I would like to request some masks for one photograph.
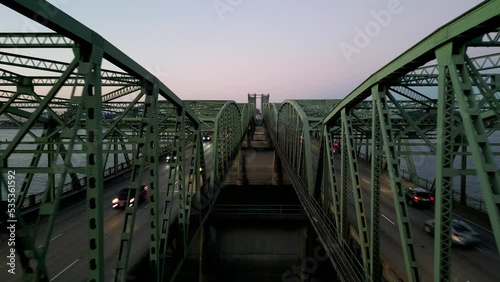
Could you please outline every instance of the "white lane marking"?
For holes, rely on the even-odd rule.
[[[477,249],[479,251],[484,253],[484,251],[477,247],[474,248]]]
[[[60,234],[51,239],[50,242],[51,242],[59,237],[63,235],[63,233]]]
[[[63,235],[63,233],[60,234],[51,239],[50,242],[51,242],[59,237]],[[43,246],[43,244],[38,247],[39,248],[43,247]]]
[[[362,179],[365,183],[370,184],[370,182],[365,179]]]
[[[148,208],[149,204],[147,204],[144,208],[144,209]]]
[[[392,224],[394,225],[396,224],[384,215],[382,214],[380,215]]]
[[[50,281],[52,281],[56,279],[58,277],[64,272],[79,261],[81,259],[78,259],[76,260],[60,272],[51,279]]]

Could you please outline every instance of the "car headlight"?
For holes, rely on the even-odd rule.
[[[130,203],[132,203],[136,200],[133,198],[132,198],[130,199]]]
[[[453,233],[452,232],[451,239],[456,241],[458,242],[462,242],[463,240],[463,238],[459,235],[461,234]]]
[[[112,201],[113,204],[117,204],[119,201],[119,199],[118,198],[114,198]]]

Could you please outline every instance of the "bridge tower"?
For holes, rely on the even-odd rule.
[[[261,100],[261,102],[259,110],[262,110],[263,106],[263,104],[265,104],[269,103],[269,97],[270,97],[269,93],[267,94],[252,94],[248,93],[248,103],[251,103],[257,105],[257,99],[260,98]]]

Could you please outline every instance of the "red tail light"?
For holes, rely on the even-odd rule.
[[[452,235],[457,237],[461,237],[461,234],[457,233],[452,233]]]
[[[336,153],[336,150],[334,148],[333,153]]]
[[[419,197],[418,196],[414,196],[413,199],[415,200],[419,200]]]
[[[430,196],[430,200],[433,201],[434,201],[434,197],[432,196]]]

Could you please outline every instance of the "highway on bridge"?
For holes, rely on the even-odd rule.
[[[57,215],[51,244],[46,262],[50,275],[51,281],[86,281],[87,263],[87,237],[86,216],[84,201],[71,207],[62,211]],[[482,236],[482,245],[471,249],[454,248],[452,254],[452,281],[497,281],[499,277],[497,268],[500,263],[500,258],[496,251],[492,233],[479,227],[474,227]],[[384,257],[399,274],[404,278],[404,266],[402,258],[398,229],[395,225],[396,217],[393,206],[393,200],[386,172],[381,179],[381,235],[381,251]],[[104,200],[105,206],[104,215],[106,224],[104,234],[106,242],[105,249],[106,281],[111,281],[114,275],[114,267],[116,263],[120,235],[123,222],[123,210],[112,209],[111,202],[121,188],[125,188],[128,184],[128,178],[125,178],[104,192]],[[429,281],[433,279],[433,238],[422,230],[424,221],[433,217],[433,210],[417,209],[409,207],[410,218],[419,268],[423,277],[422,281]],[[134,239],[130,257],[130,267],[137,263],[147,251],[149,242],[143,238],[148,238],[149,233],[148,224],[148,205],[147,201],[139,205],[134,232]],[[360,182],[363,189],[363,196],[368,223],[369,223],[370,183],[370,172],[369,165],[363,161],[359,161],[360,175]],[[204,143],[206,170],[210,171],[213,148],[211,143]],[[356,221],[352,193],[349,193],[349,221],[356,228]],[[160,178],[160,183],[166,183],[168,163],[162,162]],[[0,267],[0,280],[7,281],[7,266],[3,263]],[[313,144],[313,163],[317,163],[318,148]],[[172,217],[177,214],[178,204],[178,197],[175,197]],[[336,155],[336,171],[340,172],[340,155]],[[1,250],[7,253],[6,244],[2,244]],[[43,232],[46,225],[42,223],[39,232]],[[17,280],[21,279],[19,268],[16,275]],[[159,191],[164,193],[166,188],[162,186]],[[161,197],[160,202],[165,199]]]
[[[60,211],[56,218],[46,262],[51,281],[87,281],[87,275],[88,267],[87,262],[88,238],[86,206],[84,200],[67,209]],[[104,216],[105,222],[104,237],[105,241],[104,258],[106,266],[105,281],[112,281],[115,274],[115,269],[120,243],[120,236],[123,225],[124,214],[122,210],[112,208],[111,202],[121,189],[126,188],[129,183],[129,177],[124,177],[123,179],[104,192]],[[133,242],[130,255],[129,269],[140,261],[149,248],[149,216],[148,201],[146,200],[138,206],[134,229]],[[15,280],[7,271],[7,266],[4,262],[0,266],[0,281],[21,281],[22,271],[18,256]],[[160,207],[165,198],[166,186],[161,184],[168,181],[168,164],[162,160],[160,178]],[[212,143],[204,143],[205,161],[207,172],[211,170],[212,148]],[[176,217],[178,210],[178,197],[175,197],[173,202],[172,217]],[[3,239],[0,250],[2,254],[7,254],[7,245]],[[38,232],[45,232],[46,224],[42,223]],[[143,183],[147,183],[146,172],[143,176]],[[35,246],[41,246],[38,241]]]
[[[473,248],[453,248],[451,264],[451,281],[500,281],[500,275],[498,271],[500,264],[500,257],[496,250],[494,238],[492,232],[476,225],[472,222],[468,221],[480,235],[482,240],[481,245]],[[388,173],[384,172],[381,178],[380,214],[380,227],[381,253],[402,278],[406,279],[404,263],[399,234],[393,200]],[[433,210],[421,209],[408,207],[415,249],[420,272],[422,276],[421,281],[433,281],[433,266],[434,244],[433,237],[422,230],[425,221],[434,217]],[[367,224],[370,224],[370,165],[364,161],[358,159],[360,184],[362,188]],[[348,197],[348,220],[357,231],[356,214],[354,204],[353,193],[349,192]],[[340,154],[336,154],[335,165],[338,180],[340,178]],[[317,164],[319,148],[313,142],[313,163]]]

